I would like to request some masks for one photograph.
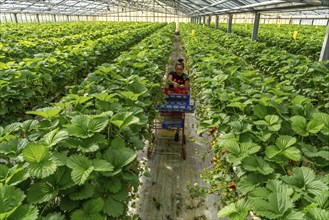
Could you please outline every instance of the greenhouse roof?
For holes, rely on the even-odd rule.
[[[274,13],[285,16],[312,16],[318,18],[329,18],[329,0],[179,0],[117,0],[0,0],[0,13],[23,13],[46,14],[86,15],[93,15],[104,16],[117,13],[131,11],[151,11],[161,13],[184,15],[191,17],[201,16],[220,15],[238,13],[242,13],[259,12],[265,14]]]

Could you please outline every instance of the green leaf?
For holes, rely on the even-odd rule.
[[[291,147],[287,149],[285,149],[282,153],[283,155],[292,160],[297,161],[301,160],[301,154],[300,150],[295,147]]]
[[[80,138],[75,138],[71,137],[64,141],[65,146],[73,148],[77,148],[83,152],[93,152],[97,151],[100,147],[99,144],[102,143],[106,143],[106,140],[103,135],[97,133],[92,136],[87,138],[82,139]]]
[[[0,143],[0,153],[2,153],[6,155],[9,155],[13,157],[16,157],[22,153],[20,152],[24,149],[28,142],[26,139],[11,139],[6,143]]]
[[[22,124],[22,130],[25,132],[29,132],[33,130],[34,129],[36,129],[39,124],[39,121],[35,120],[26,120],[28,121],[24,121]]]
[[[124,148],[126,147],[126,143],[125,142],[122,138],[117,136],[117,137],[114,138],[111,143],[111,147],[114,148]]]
[[[94,193],[94,186],[88,183],[81,186],[83,188],[77,188],[77,192],[72,193],[69,195],[70,199],[75,200],[82,200],[87,199],[92,197]]]
[[[71,169],[65,166],[62,166],[58,168],[54,174],[48,177],[47,177],[46,181],[60,190],[66,189],[70,188],[76,184],[71,180]]]
[[[137,94],[130,91],[124,91],[120,93],[124,98],[134,101],[136,101],[141,94]]]
[[[102,211],[104,206],[104,202],[102,198],[99,197],[99,198],[88,200],[88,201],[84,203],[83,208],[86,213],[97,213]]]
[[[270,131],[276,131],[280,130],[281,126],[281,121],[280,121],[278,116],[276,115],[268,115],[265,117],[266,123],[267,121],[267,126]]]
[[[254,171],[267,175],[273,172],[274,170],[267,162],[260,157],[254,156],[250,156],[246,158],[245,158],[242,163],[243,168],[248,171]]]
[[[278,138],[276,141],[276,146],[272,145],[266,148],[265,153],[268,158],[275,158],[273,157],[283,155],[286,157],[290,159],[295,160],[297,161],[301,159],[301,154],[300,150],[294,147],[292,147],[296,142],[296,138],[290,136],[282,135],[278,137]],[[277,163],[279,161],[278,159]]]
[[[117,201],[113,199],[109,196],[110,197],[107,197],[104,204],[104,208],[103,211],[108,215],[114,217],[118,217],[124,214],[124,206],[122,202]]]
[[[61,141],[67,139],[68,137],[68,132],[63,130],[59,131],[58,132],[58,128],[54,130],[45,135],[43,138],[45,142],[48,146],[49,147],[51,147],[55,145]]]
[[[268,114],[267,109],[265,106],[261,104],[258,104],[254,106],[254,108],[253,106],[254,114],[260,118],[263,118]]]
[[[228,206],[226,206],[220,210],[217,214],[217,217],[220,218],[227,217],[231,215],[231,214],[236,212],[237,211],[235,205],[235,203],[233,203],[229,204]],[[244,217],[243,219],[245,219]]]
[[[279,154],[280,154],[281,150],[276,146],[273,145],[269,146],[268,146],[265,151],[265,153],[268,158],[272,158]]]
[[[96,118],[98,117],[92,118],[91,116],[83,115],[79,115],[72,118],[71,123],[73,124],[68,125],[67,127],[67,131],[68,131],[70,136],[74,136],[84,138],[90,137],[94,135],[94,133],[102,131],[107,125],[108,121],[107,117],[101,118]]]
[[[307,124],[306,130],[310,133],[314,133],[313,134],[317,133],[321,130],[324,125],[325,124],[320,121],[313,119]]]
[[[324,220],[328,220],[329,218],[329,212],[327,208],[327,210],[314,207],[312,208],[307,209],[307,215],[308,219]]]
[[[111,117],[111,123],[112,123],[121,129],[121,128],[126,127],[127,127],[132,124],[135,124],[139,122],[139,118],[132,115],[134,113],[130,112],[121,112]]]
[[[244,142],[239,145],[237,142],[233,141],[225,141],[223,144],[224,147],[225,145],[229,153],[227,158],[228,162],[233,163],[238,163],[243,159],[250,155],[259,151],[261,147],[254,143],[250,142]]]
[[[305,118],[301,116],[293,116],[293,117],[289,119],[292,121],[292,129],[297,133],[302,136],[307,136],[308,134],[306,127],[307,127],[307,123]]]
[[[90,214],[86,212],[83,210],[79,209],[79,210],[74,211],[71,216],[71,220],[89,220],[93,219],[94,220],[104,220],[104,216],[103,218],[100,214],[96,213],[92,213]]]
[[[114,170],[114,168],[111,163],[110,163],[105,160],[100,160],[94,159],[92,162],[95,171],[106,172],[110,172]]]
[[[9,174],[9,169],[6,165],[0,164],[0,182],[5,181],[7,178],[8,172]]]
[[[281,149],[285,149],[295,144],[296,142],[296,138],[289,136],[285,135],[281,135],[281,137],[280,135],[276,141],[276,146],[277,146]]]
[[[44,160],[49,159],[50,155],[50,153],[47,147],[41,144],[34,143],[30,143],[23,151],[23,158],[28,162],[34,162],[38,163]]]
[[[65,220],[65,216],[60,213],[56,213],[57,212],[53,213],[46,214],[48,215],[44,217],[39,217],[39,219],[37,220]]]
[[[111,179],[111,180],[108,186],[108,187],[110,191],[110,192],[114,193],[118,193],[121,189],[122,187],[121,180],[118,178],[114,178],[116,177],[112,178]]]
[[[22,124],[20,123],[14,123],[7,125],[4,129],[4,133],[8,133],[8,134],[13,132],[19,130],[19,128],[20,128]]]
[[[266,200],[262,199],[252,200],[251,205],[254,211],[260,216],[262,216],[271,219],[276,219],[284,217],[284,216],[289,214],[290,209],[294,208],[293,207],[293,200],[288,197],[287,195],[279,193],[271,193],[266,199]]]
[[[48,107],[44,108],[38,109],[35,111],[28,111],[25,113],[30,114],[37,115],[45,118],[48,119],[54,118],[56,116],[61,112],[62,108],[58,107]]]
[[[72,170],[71,176],[73,181],[77,184],[80,185],[84,184],[84,183],[88,178],[90,174],[94,169],[93,165],[92,167],[92,163],[87,157],[80,155],[72,155],[67,161],[67,166],[71,168]]]
[[[13,213],[22,203],[25,197],[24,193],[19,189],[16,189],[15,187],[6,185],[0,187],[0,219],[5,219]]]
[[[314,171],[307,167],[294,167],[292,170],[292,175],[290,176],[283,176],[282,179],[284,182],[290,185],[297,190],[305,195],[310,194],[316,195],[320,195],[321,194],[323,190],[328,190],[328,186],[323,182],[317,179],[315,174]]]
[[[67,96],[71,98],[71,100],[74,100],[75,102],[75,104],[82,104],[88,101],[94,97],[84,96],[79,96],[75,94],[68,94]]]
[[[121,148],[117,149],[109,149],[105,152],[104,156],[104,160],[105,159],[112,164],[115,168],[116,169],[121,168],[127,165],[132,162],[136,158],[136,154],[135,151],[129,148]]]
[[[244,194],[245,194],[251,191],[258,186],[268,180],[271,176],[265,176],[261,174],[251,173],[246,176],[242,177],[240,183],[238,184],[238,188],[241,193]]]
[[[31,185],[29,189],[27,194],[27,198],[28,202],[33,204],[37,204],[49,201],[56,197],[58,193],[58,191],[48,184],[45,183],[45,182],[41,182],[39,183],[35,183]]]
[[[323,113],[315,113],[312,115],[315,120],[316,118],[316,120],[324,123],[324,125],[321,130],[321,132],[325,135],[329,135],[329,114]]]
[[[9,216],[8,220],[36,220],[38,217],[38,209],[35,207],[31,205],[22,205],[16,209],[14,213]]]
[[[229,205],[223,208],[218,212],[217,217],[219,218],[228,217],[229,219],[240,220],[245,220],[248,214],[249,210],[249,202],[244,199],[241,199],[236,202],[237,203],[232,203]]]
[[[29,162],[28,168],[30,172],[32,175],[40,178],[44,178],[52,174],[56,171],[57,167],[56,163],[52,157],[47,147],[41,144],[35,143],[30,143],[23,151],[23,158],[28,162]]]
[[[31,176],[29,174],[26,170],[26,165],[22,166],[17,166],[17,165],[9,169],[8,175],[5,181],[5,184],[11,185],[13,186],[18,184],[24,181]],[[0,178],[1,180],[1,176]]]

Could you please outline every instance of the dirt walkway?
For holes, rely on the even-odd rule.
[[[196,134],[196,123],[194,114],[186,114],[185,133],[187,138],[186,149],[186,160],[182,160],[180,152],[181,142],[175,142],[173,136],[175,132],[166,131],[161,133],[167,138],[162,138],[158,136],[151,158],[147,161],[145,152],[140,152],[139,159],[144,160],[149,169],[150,177],[143,176],[140,178],[141,184],[139,191],[139,200],[135,201],[136,208],[134,212],[139,215],[142,220],[191,220],[204,219],[213,220],[217,219],[218,196],[208,195],[205,191],[205,185],[199,177],[203,170],[211,166],[209,152],[209,146],[204,139]],[[179,41],[175,40],[167,71],[173,70],[176,62],[179,58],[184,58],[183,52]]]

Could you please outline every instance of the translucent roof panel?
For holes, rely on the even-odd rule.
[[[191,17],[229,14],[238,13],[242,13],[259,12],[264,14],[269,13],[283,13],[288,16],[299,16],[303,15],[308,16],[318,16],[327,19],[329,7],[329,0],[178,0],[103,0],[0,0],[0,13],[37,13],[77,15],[102,15],[118,13],[110,10],[114,8],[118,9],[121,8],[138,11],[151,11],[160,13],[175,14],[182,14]]]

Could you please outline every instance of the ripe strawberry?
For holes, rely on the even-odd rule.
[[[295,166],[295,161],[293,160],[290,161],[291,165],[291,166]]]
[[[232,183],[231,182],[229,187],[232,189],[236,189],[236,184]]]
[[[217,127],[213,127],[210,131],[211,136],[217,129]]]

